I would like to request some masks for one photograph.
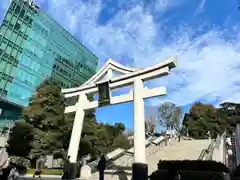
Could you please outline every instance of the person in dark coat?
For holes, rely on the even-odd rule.
[[[64,163],[64,172],[62,178],[64,180],[69,180],[70,178],[70,159],[69,161],[70,157],[71,156],[68,156]]]
[[[165,133],[164,138],[165,146],[167,146],[168,138],[168,137]]]
[[[104,171],[106,167],[106,159],[104,155],[102,155],[98,164],[99,176],[99,180],[104,180]]]
[[[6,168],[2,169],[2,174],[0,178],[2,180],[8,180],[8,177],[12,168],[13,168],[12,164],[9,164]]]
[[[181,134],[179,132],[178,134],[178,142],[180,142],[181,138]]]

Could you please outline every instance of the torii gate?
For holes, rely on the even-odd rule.
[[[144,88],[143,80],[144,81],[167,75],[169,74],[171,68],[176,67],[177,57],[172,57],[168,59],[150,67],[142,69],[135,69],[124,66],[110,59],[105,64],[96,74],[83,84],[78,87],[74,88],[63,89],[62,92],[66,98],[77,96],[79,96],[78,101],[75,105],[69,106],[65,108],[65,113],[76,112],[68,151],[68,156],[70,156],[70,163],[76,164],[84,117],[84,111],[90,109],[96,108],[100,106],[111,105],[133,101],[134,109],[134,162],[132,166],[132,176],[133,180],[148,180],[148,168],[146,159],[145,138],[145,132],[144,99],[147,98],[164,95],[166,94],[166,87],[159,87],[151,89]],[[111,96],[111,90],[122,87],[127,86],[132,84],[134,85],[133,90],[126,94],[114,97]],[[88,101],[86,94],[99,93],[100,101]],[[118,72],[120,76],[114,76],[113,71]]]

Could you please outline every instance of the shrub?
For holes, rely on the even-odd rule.
[[[188,180],[220,180],[229,179],[225,176],[229,176],[227,174],[220,172],[201,171],[200,171],[194,171],[182,170],[178,171],[179,175],[180,175],[181,179]],[[150,180],[176,180],[174,179],[176,175],[172,173],[173,172],[166,170],[161,170],[163,169],[153,172],[150,176]]]
[[[18,170],[19,174],[25,174],[27,171],[26,165],[25,167],[23,164],[16,164],[16,169]]]
[[[240,165],[238,165],[236,169],[233,170],[232,174],[236,179],[238,177],[240,180]]]
[[[221,163],[213,161],[206,161],[196,160],[192,161],[186,160],[181,161],[178,160],[174,161],[159,161],[158,166],[158,170],[152,173],[150,177],[150,180],[159,180],[157,179],[166,180],[171,180],[175,178],[178,173],[181,177],[181,179],[188,180],[224,180],[225,178],[229,178],[229,171],[227,167]]]
[[[229,169],[223,164],[219,162],[211,161],[193,160],[194,161],[187,160],[179,161],[181,160],[171,161],[162,161],[160,160],[158,164],[158,169],[166,169],[183,170],[200,171],[205,171],[218,172],[222,172],[229,173]]]

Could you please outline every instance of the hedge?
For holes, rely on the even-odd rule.
[[[240,167],[239,164],[235,170],[233,170],[233,175],[237,177],[240,177]]]
[[[220,180],[229,179],[229,171],[227,167],[223,164],[218,162],[212,161],[193,160],[193,161],[186,160],[180,161],[181,160],[171,161],[162,161],[160,160],[158,164],[158,170],[154,172],[150,175],[150,180],[170,180],[175,178],[178,173],[180,175],[181,179],[188,180]]]
[[[178,171],[178,172],[181,178],[179,179],[184,180],[229,180],[229,175],[225,173],[221,172],[200,171],[195,171],[182,170]],[[175,180],[176,177],[177,176],[170,171],[166,170],[158,170],[154,172],[150,175],[150,180]]]
[[[229,173],[229,169],[223,164],[219,162],[211,161],[194,160],[190,161],[191,160],[186,160],[180,161],[182,160],[168,161],[162,161],[160,160],[158,164],[158,169],[166,169],[183,170],[201,171],[222,172]]]

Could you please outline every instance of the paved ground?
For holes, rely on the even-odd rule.
[[[150,174],[157,169],[157,164],[160,159],[165,160],[185,160],[183,159],[193,160],[198,159],[199,156],[202,150],[205,149],[209,146],[210,142],[209,140],[191,140],[189,141],[183,140],[180,142],[171,142],[174,144],[165,147],[155,154],[152,155],[147,158],[148,164],[149,174]],[[129,170],[129,174],[128,175],[124,174],[119,174],[105,173],[105,179],[108,180],[126,180],[131,179],[131,170]],[[48,177],[40,178],[43,180],[58,180],[62,177],[50,176]],[[93,180],[97,180],[98,178],[98,173],[97,173],[90,179]],[[38,180],[38,178],[26,177],[25,178],[21,178],[21,180],[27,179],[26,180],[32,179],[37,180]]]
[[[201,153],[203,149],[207,149],[211,141],[207,140],[183,140],[180,142],[172,141],[172,145],[169,145],[164,147],[155,154],[150,155],[147,159],[148,163],[148,168],[149,176],[153,171],[157,170],[157,165],[160,159],[163,160],[182,160],[186,159],[190,160],[194,160],[198,159],[198,158]],[[131,178],[131,171],[127,174],[117,174],[111,173],[105,174],[105,180],[130,180]],[[98,180],[98,174],[95,174],[96,175],[90,179],[92,180]]]
[[[50,177],[46,178],[45,177],[43,178],[29,178],[31,177],[24,178],[20,177],[22,178],[19,178],[19,180],[59,180],[62,178],[48,178]]]

